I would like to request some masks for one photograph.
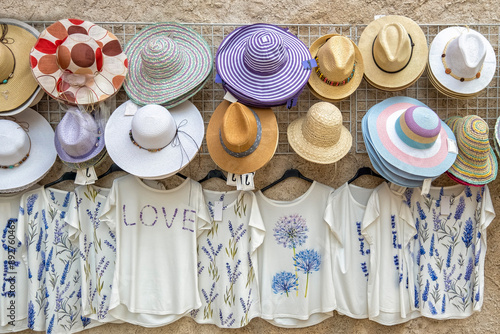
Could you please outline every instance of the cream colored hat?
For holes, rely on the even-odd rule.
[[[333,104],[326,102],[320,102],[311,106],[305,117],[298,118],[289,125],[287,130],[288,140],[291,146],[298,155],[309,161],[321,164],[327,164],[336,162],[346,155],[349,151],[352,145],[352,137],[348,129],[342,125],[342,115],[339,109]]]
[[[401,16],[390,15],[380,18],[370,23],[365,29],[360,37],[358,45],[363,57],[365,68],[365,75],[368,81],[378,88],[394,91],[406,87],[420,77],[424,70],[427,62],[428,49],[427,42],[425,35],[421,28],[411,19]]]

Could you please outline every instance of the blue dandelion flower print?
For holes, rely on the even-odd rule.
[[[290,292],[294,290],[297,291],[298,289],[298,278],[294,274],[290,272],[282,271],[273,276],[272,283],[272,289],[275,294],[281,294],[281,295],[285,293],[288,298]]]

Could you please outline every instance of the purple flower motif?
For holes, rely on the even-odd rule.
[[[231,312],[225,319],[220,308],[219,310],[219,316],[221,325],[225,326],[227,328],[232,327],[235,322],[235,319],[233,319],[233,312]]]
[[[417,217],[415,223],[416,233],[413,238],[416,240],[418,237],[419,230],[420,226],[420,222],[418,218]]]
[[[472,219],[470,217],[466,220],[465,224],[462,239],[467,249],[467,252],[472,242],[474,232],[473,229],[472,223]]]
[[[439,196],[435,203],[436,203],[436,206],[437,208],[440,207],[442,197],[444,193],[443,187],[441,187],[439,194]]]
[[[80,318],[82,322],[84,328],[90,324],[91,323],[91,319],[86,317],[80,316]]]
[[[321,255],[316,251],[312,249],[306,249],[298,252],[294,258],[295,263],[296,261],[298,271],[302,271],[305,274],[309,274],[315,271],[319,271],[321,263]]]
[[[472,195],[471,188],[469,186],[465,186],[464,192],[465,190],[465,196],[468,198],[472,197]]]
[[[32,301],[30,300],[28,304],[28,328],[34,330],[35,318],[35,314],[34,305]]]
[[[274,232],[274,236],[278,244],[282,244],[286,248],[294,249],[297,247],[303,245],[306,241],[307,237],[308,228],[306,224],[306,220],[301,216],[297,214],[293,214],[295,215],[285,216],[280,218],[277,222],[273,230]]]
[[[428,297],[429,289],[430,285],[429,280],[426,280],[426,284],[422,295],[422,299],[425,303],[428,299]]]
[[[226,268],[229,281],[231,285],[234,285],[241,274],[241,271],[238,270],[241,263],[241,259],[240,261],[239,259],[235,265],[234,269],[231,269],[231,267],[228,262],[227,264],[226,262]]]
[[[38,198],[38,194],[33,194],[28,197],[26,207],[27,205],[27,214],[30,215],[31,215],[33,211],[33,207],[35,203]]]
[[[441,224],[442,220],[440,219],[440,215],[438,214],[434,208],[432,209],[433,213],[433,221],[434,225],[433,230],[435,231],[439,231],[437,230],[441,229]]]
[[[425,220],[427,217],[424,212],[421,206],[420,202],[417,201],[416,204],[418,213],[421,220]]]
[[[434,254],[434,250],[435,236],[436,235],[432,234],[431,242],[430,246],[429,255],[432,257]]]
[[[415,308],[419,309],[419,293],[416,285],[414,285],[414,297],[415,301],[414,302]]]
[[[45,265],[45,271],[49,271],[50,270],[50,266],[52,259],[54,247],[52,247],[50,251],[48,256],[47,257]]]
[[[437,315],[438,313],[433,303],[429,300],[428,303],[429,309],[432,315]]]
[[[456,267],[454,264],[449,274],[446,269],[443,269],[444,278],[444,282],[445,292],[447,292],[451,290],[452,288],[452,281],[451,277],[452,277],[455,271]]]
[[[465,280],[468,281],[470,280],[473,268],[473,259],[471,258],[469,258],[469,260],[464,277]]]
[[[411,199],[413,192],[413,188],[407,188],[407,189],[404,194],[404,203],[409,207],[411,207]]]
[[[64,285],[64,284],[66,280],[67,274],[68,274],[70,261],[68,260],[65,265],[60,281],[60,285]]]
[[[478,302],[480,301],[480,291],[477,291],[476,295],[475,296],[475,301]]]
[[[485,186],[481,187],[481,191],[478,191],[476,197],[477,204],[478,202],[479,204],[482,200],[482,196],[484,192],[484,187]]]
[[[115,253],[116,253],[116,249],[115,245],[110,242],[107,239],[106,241],[105,239],[104,244],[107,246]]]
[[[247,230],[245,228],[244,230],[244,225],[243,223],[239,225],[236,229],[236,230],[233,229],[231,221],[228,222],[230,232],[233,239],[233,244],[237,244],[240,239],[244,236]]]
[[[217,249],[214,248],[210,240],[210,239],[207,238],[207,243],[209,247],[209,251],[205,246],[202,246],[202,249],[206,255],[207,255],[210,260],[210,262],[214,262],[215,260],[215,259],[223,247],[222,243],[217,246]]]
[[[465,201],[464,197],[461,196],[459,199],[459,202],[456,208],[456,209],[454,217],[455,221],[456,221],[460,220],[464,211],[465,207]]]
[[[294,274],[290,272],[282,271],[273,276],[272,283],[272,289],[275,294],[281,294],[286,293],[287,297],[289,296],[289,292],[294,291],[292,290],[298,291],[298,278]]]
[[[481,252],[481,248],[479,248],[475,255],[474,266],[478,266],[480,258]]]
[[[449,268],[451,264],[452,252],[452,248],[451,244],[448,248],[448,250],[446,262],[446,267],[448,267]]]
[[[52,315],[52,317],[47,328],[47,332],[45,333],[50,334],[51,334],[53,329],[55,317],[55,315]]]
[[[429,275],[432,280],[432,281],[436,281],[438,277],[437,276],[430,263],[427,264],[428,270]]]
[[[216,298],[217,298],[219,294],[217,293],[214,294],[215,290],[215,283],[214,281],[211,287],[210,294],[208,295],[206,291],[203,288],[202,290],[202,294],[207,304],[209,304],[213,303]]]

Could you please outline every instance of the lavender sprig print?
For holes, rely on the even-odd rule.
[[[30,216],[31,216],[33,212],[33,208],[35,203],[38,198],[38,194],[33,194],[29,196],[26,203],[27,210],[27,214]]]
[[[428,303],[429,309],[432,315],[437,315],[438,313],[434,305],[431,301],[428,301]]]
[[[241,320],[240,323],[241,326],[244,326],[249,323],[248,315],[253,302],[252,298],[252,289],[249,289],[249,292],[248,297],[246,303],[242,297],[240,297],[240,304],[241,304],[244,315]]]
[[[473,269],[473,259],[471,258],[469,258],[469,260],[464,277],[465,281],[470,281]]]
[[[227,328],[229,328],[233,326],[235,322],[236,319],[233,318],[233,312],[232,312],[226,317],[224,317],[221,309],[219,309],[219,317],[221,325]]]
[[[52,315],[52,317],[47,328],[47,332],[45,333],[50,334],[51,334],[53,329],[55,317],[55,315]]]
[[[417,285],[414,285],[414,304],[416,309],[420,308],[419,307],[420,298],[419,297],[419,292],[417,288]]]
[[[446,294],[443,294],[441,309],[441,313],[444,314],[446,310]]]
[[[454,285],[453,287],[454,281],[452,280],[452,276],[454,275],[456,267],[455,263],[448,274],[446,269],[443,270],[444,278],[444,291],[447,292],[454,290]],[[456,280],[458,281],[460,277]]]
[[[466,247],[466,253],[467,255],[468,250],[471,245],[474,235],[472,219],[470,218],[468,218],[465,223],[464,229],[463,232],[462,240],[464,243]]]
[[[296,262],[296,267],[299,272],[303,272],[306,276],[306,286],[305,293],[304,297],[307,297],[309,276],[311,274],[315,271],[319,271],[321,264],[321,255],[316,251],[312,249],[307,249],[298,252],[294,259],[295,264]]]
[[[466,198],[470,198],[472,202],[472,195],[471,188],[469,186],[465,186],[465,189],[464,190]]]
[[[459,199],[459,202],[456,208],[455,215],[454,214],[455,223],[459,220],[460,220],[463,214],[465,207],[465,200],[463,196],[462,195]]]
[[[407,188],[407,189],[404,194],[404,203],[409,207],[411,207],[411,198],[413,194],[413,188]]]
[[[213,281],[218,281],[220,277],[219,271],[216,263],[216,259],[223,247],[222,243],[220,243],[216,249],[208,237],[207,240],[208,250],[206,246],[202,246],[202,251],[206,254],[210,261],[210,266],[209,264],[208,272],[211,277]]]
[[[28,304],[28,328],[34,330],[35,318],[35,314],[34,305],[32,301],[30,300]]]
[[[215,291],[216,282],[213,282],[209,294],[203,289],[202,290],[202,294],[205,300],[206,304],[204,308],[204,319],[209,319],[213,317],[213,313],[212,304],[218,296],[219,295],[218,293],[214,293]]]
[[[272,289],[275,294],[281,294],[285,293],[289,298],[289,292],[294,290],[298,291],[298,278],[294,274],[290,272],[283,271],[274,275],[272,281]]]
[[[228,242],[228,247],[225,248],[225,250],[226,254],[234,260],[235,255],[236,256],[238,249],[237,245],[239,241],[245,234],[247,230],[244,228],[244,224],[243,223],[239,225],[236,229],[234,229],[230,220],[229,219],[228,224],[229,229],[231,236],[231,237]]]
[[[428,263],[427,266],[429,275],[432,280],[432,281],[436,281],[438,277],[437,276],[430,263]]]
[[[425,302],[427,302],[428,298],[429,291],[430,285],[429,280],[426,280],[426,284],[424,290],[422,294],[422,300]]]
[[[253,264],[253,260],[252,262],[251,256],[249,252],[247,252],[248,268],[247,280],[246,285],[245,287],[248,288],[253,282],[255,278],[255,270]]]
[[[224,295],[224,302],[230,306],[231,306],[235,303],[234,286],[236,282],[242,273],[239,271],[239,267],[241,263],[241,260],[238,260],[235,265],[234,268],[231,268],[230,264],[226,262],[226,270],[228,278],[230,285],[228,289],[226,286],[226,291]]]
[[[426,220],[427,217],[421,206],[420,202],[418,200],[416,203],[417,209],[419,216],[422,221],[425,220]]]
[[[436,285],[432,287],[432,289],[431,296],[434,302],[434,304],[436,304],[440,301],[441,297],[440,291],[439,289],[439,285],[437,282]]]
[[[432,234],[430,247],[429,254],[431,257],[434,256],[435,236],[436,235]]]
[[[441,203],[442,196],[444,195],[444,190],[442,186],[439,193],[439,196],[435,203],[435,205],[437,208],[440,207]]]

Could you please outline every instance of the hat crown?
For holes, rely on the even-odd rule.
[[[159,149],[164,147],[171,143],[175,136],[177,129],[175,121],[173,117],[167,109],[159,105],[147,105],[137,110],[132,120],[131,129],[134,141],[141,147],[147,149]]]
[[[317,54],[320,69],[328,80],[339,82],[348,78],[351,74],[353,70],[355,61],[355,50],[352,42],[347,38],[343,36],[333,36],[320,48]]]
[[[312,144],[321,147],[328,147],[338,142],[341,134],[342,122],[342,115],[339,109],[333,104],[326,102],[319,102],[310,107],[307,113],[306,118],[302,126],[302,132],[305,139]]]
[[[225,146],[231,151],[237,153],[241,153],[246,151],[252,147],[256,140],[258,133],[257,119],[251,110],[242,104],[235,102],[228,107],[223,118],[220,130],[220,135]]]
[[[164,37],[159,37],[150,39],[141,53],[142,65],[143,69],[149,77],[156,79],[166,79],[175,75],[183,68],[185,61],[183,54],[177,44],[172,38]]]
[[[432,147],[436,141],[441,131],[441,121],[438,115],[432,110],[426,107],[418,106],[412,106],[404,111],[399,117],[395,124],[396,133],[403,142],[409,146],[418,149],[426,149]]]
[[[288,62],[288,52],[284,44],[282,37],[273,31],[264,28],[263,30],[255,33],[248,39],[244,49],[243,62],[247,68],[254,73],[267,75],[276,73]]]
[[[103,61],[102,50],[99,44],[89,35],[81,33],[75,33],[67,36],[58,47],[56,53],[57,63],[61,70],[71,74],[81,74],[94,75],[102,70]]]
[[[12,72],[14,68],[14,62],[15,62],[13,54],[12,54],[7,46],[2,43],[0,43],[0,82],[6,79],[8,79],[9,76]]]
[[[478,72],[480,72],[486,56],[486,48],[484,40],[478,33],[472,32],[465,32],[456,38],[450,41],[446,49],[446,62],[448,66],[456,76],[464,78],[474,78]]]
[[[486,162],[491,148],[489,141],[489,131],[488,124],[480,117],[476,115],[470,115],[462,118],[456,126],[457,135],[456,133],[457,143],[460,153],[477,162]]]
[[[0,165],[7,166],[13,165],[18,163],[29,153],[30,147],[29,138],[27,134],[21,126],[15,122],[10,120],[0,120],[0,143],[2,143],[0,146]]]
[[[95,149],[98,138],[101,134],[97,124],[93,116],[89,113],[82,111],[75,107],[70,107],[60,122],[57,127],[56,135],[63,150],[71,157],[76,158],[84,156]]]
[[[373,49],[373,56],[376,63],[382,70],[389,72],[397,72],[404,68],[408,63],[411,57],[412,49],[410,38],[404,26],[399,23],[389,23],[384,25],[378,34],[374,42]]]

